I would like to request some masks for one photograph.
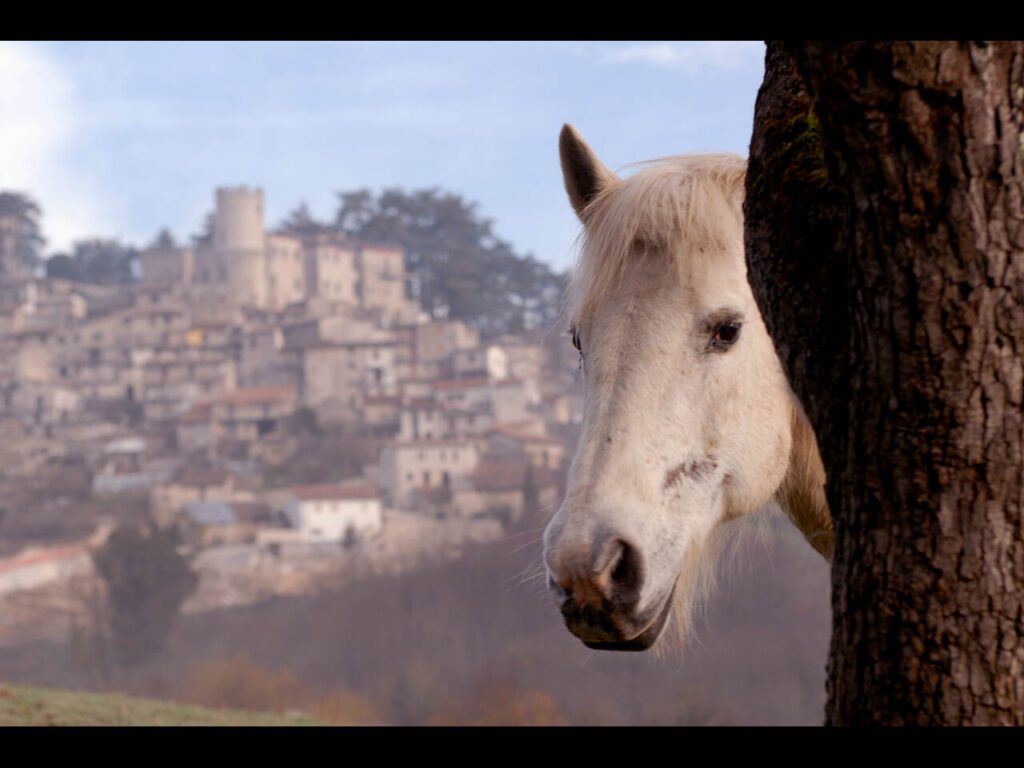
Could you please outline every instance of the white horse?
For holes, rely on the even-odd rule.
[[[569,198],[584,227],[581,254],[569,288],[567,308],[585,379],[585,408],[580,443],[570,471],[566,497],[544,533],[546,573],[569,630],[592,649],[645,650],[661,636],[673,607],[684,635],[727,522],[749,514],[774,499],[824,558],[831,559],[833,528],[824,493],[825,475],[814,434],[788,384],[746,278],[742,210],[746,161],[734,155],[699,155],[656,160],[626,179],[608,170],[571,126],[565,125],[560,136],[561,165]]]

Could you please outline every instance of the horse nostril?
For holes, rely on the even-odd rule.
[[[621,550],[616,559],[612,561],[610,577],[613,597],[618,601],[627,602],[632,602],[640,597],[640,588],[643,582],[643,566],[640,556],[640,551],[621,540],[617,540]]]
[[[639,550],[622,539],[614,539],[606,549],[602,559],[603,563],[595,581],[606,595],[615,602],[632,602],[639,598],[643,577],[642,560]]]

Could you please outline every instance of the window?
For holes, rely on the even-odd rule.
[[[423,481],[424,485],[429,485],[430,481],[430,472],[428,471],[424,471],[423,474]]]

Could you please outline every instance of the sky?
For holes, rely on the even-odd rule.
[[[502,239],[560,270],[571,265],[578,225],[564,194],[556,141],[563,122],[572,122],[608,166],[617,170],[633,162],[696,151],[748,152],[756,93],[763,75],[763,42],[506,42],[0,42],[0,190],[26,192],[42,205],[46,254],[67,249],[76,238],[113,237],[142,246],[165,226],[181,241],[198,231],[218,186],[242,184],[263,187],[267,228],[274,227],[303,201],[319,219],[333,219],[338,192],[362,188],[442,188],[474,201]]]

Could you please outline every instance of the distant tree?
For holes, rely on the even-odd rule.
[[[332,228],[326,223],[314,219],[306,203],[302,202],[299,206],[290,213],[287,219],[283,221],[279,228],[282,233],[302,237],[308,237],[331,232]]]
[[[154,249],[171,249],[176,247],[176,242],[172,233],[166,228],[163,227],[148,247]]]
[[[109,683],[111,678],[110,659],[110,644],[103,596],[99,585],[92,579],[84,578],[71,581],[68,586],[68,594],[76,607],[69,632],[67,648],[70,671],[89,685]]]
[[[75,280],[79,279],[79,269],[78,262],[74,259],[66,254],[59,253],[52,256],[45,261],[45,270],[47,278],[58,278],[62,279]]]
[[[328,429],[319,426],[315,432],[296,432],[299,438],[297,448],[288,459],[279,465],[268,464],[265,468],[264,479],[269,486],[276,487],[297,484],[328,483],[361,475],[363,468],[373,457],[374,441],[360,436],[352,427],[342,426]]]
[[[139,255],[137,250],[114,239],[93,238],[74,242],[72,257],[77,264],[79,279],[85,282],[106,285],[127,285],[135,282],[135,265]]]
[[[213,241],[214,215],[211,211],[205,216],[199,232],[191,235],[191,239],[194,245],[212,245]]]
[[[565,278],[531,256],[519,256],[510,244],[495,236],[492,221],[478,216],[476,204],[465,201],[461,196],[434,188],[409,192],[391,188],[376,196],[366,189],[341,193],[334,227],[339,233],[370,242],[391,242],[402,246],[406,252],[407,267],[415,277],[419,302],[434,319],[457,318],[468,322],[487,335],[516,331],[551,324],[557,317]]]
[[[22,193],[3,191],[0,195],[0,275],[15,276],[33,273],[42,260],[42,251],[45,241],[41,234],[39,223],[41,209],[35,201]]]
[[[108,600],[107,606],[111,640],[115,660],[125,667],[134,666],[150,658],[161,650],[184,602],[197,586],[198,578],[187,561],[177,550],[177,537],[173,529],[164,530],[153,527],[143,530],[133,526],[122,526],[114,531],[103,546],[92,555],[96,571],[106,584]]]

